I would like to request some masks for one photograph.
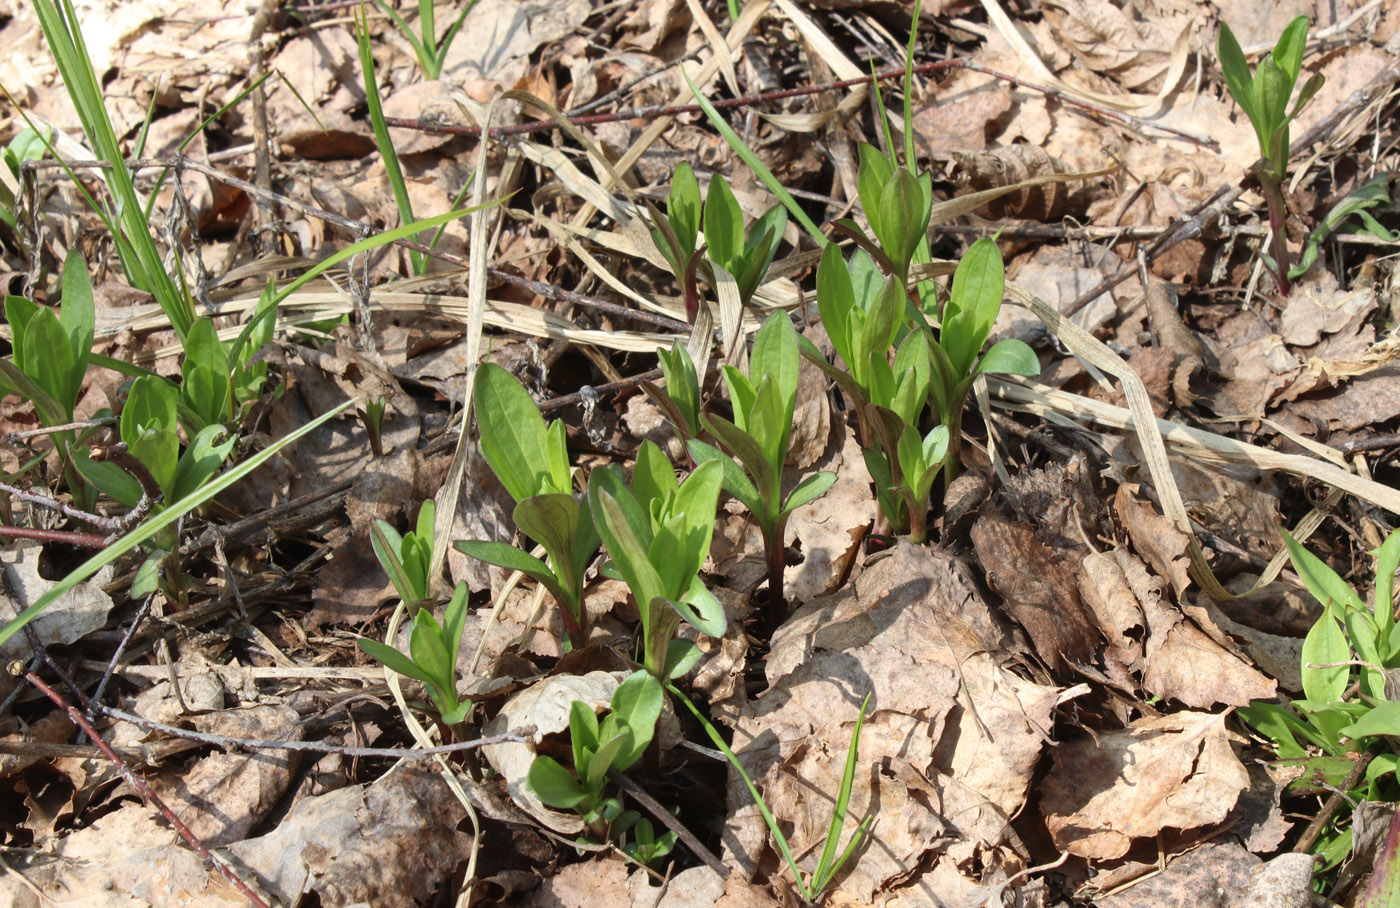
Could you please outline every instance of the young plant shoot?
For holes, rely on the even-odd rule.
[[[785,531],[791,512],[823,495],[836,479],[834,472],[821,472],[805,478],[783,498],[782,477],[790,440],[800,365],[798,337],[786,312],[773,312],[756,335],[747,376],[730,365],[722,369],[733,407],[734,421],[713,415],[702,415],[699,420],[720,448],[692,438],[687,448],[697,464],[719,461],[723,468],[723,487],[750,511],[758,525],[764,540],[771,607],[780,612],[783,607],[783,574],[785,567]]]
[[[573,766],[569,769],[547,754],[535,757],[528,771],[527,783],[543,804],[557,809],[576,811],[585,823],[585,838],[595,843],[614,839],[638,821],[639,813],[624,810],[618,798],[603,795],[609,769],[624,771],[637,762],[650,744],[663,707],[664,695],[660,682],[649,672],[640,669],[626,678],[613,693],[609,712],[600,723],[592,708],[579,700],[571,704],[569,720]],[[648,822],[646,829],[654,853],[656,840]]]
[[[1265,263],[1273,275],[1280,294],[1287,296],[1291,291],[1286,225],[1287,208],[1283,188],[1290,150],[1290,125],[1326,81],[1322,73],[1314,74],[1303,86],[1291,110],[1288,105],[1299,77],[1307,39],[1308,18],[1300,15],[1286,26],[1273,50],[1262,59],[1256,71],[1251,73],[1245,54],[1228,25],[1222,21],[1217,43],[1217,53],[1228,89],[1254,128],[1260,153],[1255,172],[1269,209],[1273,256],[1265,256]]]
[[[664,413],[675,428],[682,441],[686,442],[700,434],[701,428],[700,420],[701,396],[697,369],[685,345],[677,340],[670,350],[658,350],[658,356],[665,383],[664,390],[649,381],[642,385],[643,390]]]
[[[723,475],[720,462],[702,463],[679,484],[670,463],[657,445],[647,440],[640,448],[630,489],[617,465],[595,469],[589,479],[588,500],[611,564],[610,570],[628,584],[641,615],[643,666],[660,680],[679,676],[693,667],[700,654],[692,641],[674,638],[682,618],[707,635],[720,637],[727,625],[721,605],[698,574],[710,548]]]
[[[5,318],[11,329],[12,359],[0,359],[0,397],[11,392],[32,403],[41,422],[50,428],[74,423],[74,411],[88,366],[95,327],[93,295],[86,263],[80,255],[72,252],[65,261],[62,274],[62,304],[58,314],[23,297],[6,296],[4,300]],[[73,430],[55,432],[53,438],[71,494],[80,506],[89,507],[92,503],[85,483],[74,467],[72,451],[77,439]]]
[[[1005,285],[1005,272],[1000,252],[993,239],[983,238],[972,244],[959,263],[954,276],[950,298],[945,305],[937,339],[929,332],[928,339],[933,366],[930,383],[930,400],[937,418],[948,428],[948,452],[944,468],[948,481],[952,480],[960,469],[961,425],[966,398],[975,379],[980,375],[999,374],[1030,376],[1040,374],[1040,364],[1033,350],[1024,342],[1014,338],[1001,339],[983,354],[982,350],[1001,309]]]
[[[508,371],[488,362],[477,373],[474,401],[480,433],[480,451],[515,503],[513,518],[520,531],[544,548],[548,563],[509,544],[487,541],[457,541],[455,547],[471,557],[522,573],[546,587],[561,608],[565,650],[587,643],[587,613],[583,606],[583,574],[598,549],[600,540],[588,499],[575,500],[562,420],[547,424],[530,395]]]
[[[1347,791],[1344,803],[1395,801],[1397,758],[1392,742],[1400,732],[1400,702],[1387,693],[1386,678],[1400,669],[1400,626],[1394,619],[1393,578],[1400,561],[1400,531],[1393,532],[1376,552],[1376,581],[1370,606],[1333,570],[1284,531],[1284,537],[1294,568],[1310,593],[1325,607],[1304,640],[1301,652],[1303,699],[1284,704],[1257,700],[1239,713],[1258,732],[1271,740],[1279,759],[1304,770],[1291,787],[1294,792],[1309,794],[1340,790],[1355,765],[1356,754],[1379,748],[1363,777]],[[1318,872],[1332,869],[1348,855],[1353,833],[1343,811],[1330,818],[1311,850],[1324,858]]]
[[[726,182],[717,176],[712,178],[702,207],[699,185],[690,166],[683,162],[674,172],[665,215],[650,205],[652,241],[666,259],[682,288],[689,322],[694,325],[699,305],[697,272],[716,287],[716,267],[734,277],[742,303],[748,304],[773,261],[787,223],[787,212],[776,204],[745,230],[742,210]],[[695,249],[702,224],[706,246]]]

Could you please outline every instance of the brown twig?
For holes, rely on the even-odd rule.
[[[212,853],[200,840],[124,761],[100,735],[78,708],[71,704],[32,671],[25,671],[23,677],[67,714],[115,766],[125,781],[162,814],[191,848],[205,860],[209,862],[256,908],[269,908],[267,902],[251,889],[228,864]]]
[[[127,722],[145,730],[157,732],[226,749],[275,750],[333,754],[356,758],[379,757],[395,759],[421,759],[437,755],[469,752],[487,746],[504,743],[529,743],[534,732],[533,727],[526,727],[511,733],[484,737],[449,744],[417,749],[342,746],[326,742],[252,739],[204,733],[151,721],[124,711],[98,704],[92,704],[94,709],[107,717]]]

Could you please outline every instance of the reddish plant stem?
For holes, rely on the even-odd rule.
[[[109,544],[108,537],[92,534],[68,531],[50,530],[36,528],[0,525],[0,537],[39,540],[39,541],[69,544],[87,548],[102,548]]]
[[[1288,277],[1288,271],[1290,266],[1286,232],[1286,201],[1284,197],[1281,181],[1272,175],[1261,171],[1258,175],[1260,185],[1268,207],[1271,232],[1271,250],[1275,265],[1273,275],[1279,294],[1287,298],[1291,293],[1291,283]]]
[[[245,883],[230,866],[213,854],[175,814],[119,756],[88,721],[81,711],[67,701],[33,672],[25,671],[24,678],[66,713],[116,767],[125,780],[150,804],[160,811],[190,847],[204,859],[209,862],[256,908],[269,908],[268,904]]]

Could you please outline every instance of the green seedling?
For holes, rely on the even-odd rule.
[[[527,774],[527,784],[545,806],[576,812],[583,818],[587,838],[599,842],[615,838],[638,821],[638,813],[624,810],[618,798],[604,795],[609,769],[625,771],[639,760],[652,740],[665,698],[661,685],[652,674],[639,670],[627,677],[613,693],[608,715],[600,722],[592,707],[578,700],[571,704],[569,720],[573,766],[569,769],[550,756],[542,755],[535,757]],[[658,847],[654,835],[648,835],[652,852]]]
[[[655,832],[653,825],[648,819],[640,818],[620,846],[624,854],[641,864],[651,866],[665,857],[674,849],[678,836],[674,830],[668,830],[658,837]]]
[[[1258,701],[1240,711],[1242,718],[1271,741],[1280,760],[1306,770],[1290,787],[1294,793],[1315,793],[1338,789],[1354,766],[1358,752],[1376,750],[1362,781],[1347,794],[1350,801],[1400,802],[1400,787],[1396,780],[1397,755],[1391,743],[1400,733],[1400,704],[1387,689],[1386,679],[1400,668],[1400,628],[1394,617],[1393,578],[1400,561],[1400,531],[1391,534],[1376,553],[1376,583],[1369,609],[1350,585],[1287,533],[1283,533],[1293,565],[1308,590],[1325,608],[1303,641],[1301,673],[1305,699],[1286,704]],[[1331,820],[1312,850],[1323,857],[1322,872],[1336,866],[1349,852],[1353,832],[1342,816]]]
[[[781,206],[774,205],[745,231],[742,209],[724,179],[716,177],[710,181],[705,201],[703,227],[708,250],[707,255],[712,266],[722,268],[735,278],[740,298],[745,305],[749,303],[772,263],[787,224],[787,214]]]
[[[459,34],[467,17],[479,0],[467,0],[453,22],[441,36],[437,35],[433,0],[418,0],[418,28],[416,32],[407,20],[385,0],[374,0],[375,5],[387,15],[412,47],[426,78],[432,81],[439,78],[450,47]]]
[[[120,437],[127,450],[146,470],[160,500],[151,504],[156,512],[195,493],[217,475],[238,441],[222,423],[208,425],[196,432],[182,453],[180,444],[179,419],[181,392],[163,378],[148,374],[134,380],[120,415]],[[178,531],[173,525],[156,538],[154,547],[132,585],[132,596],[145,596],[160,586],[176,601],[184,600],[183,578],[178,559]],[[141,481],[113,463],[96,460],[86,453],[75,452],[75,464],[88,481],[127,508],[134,508],[153,497]]]
[[[1222,22],[1217,42],[1217,54],[1229,91],[1249,119],[1256,134],[1261,157],[1254,169],[1269,208],[1273,256],[1265,258],[1281,294],[1288,295],[1291,290],[1285,220],[1287,211],[1283,188],[1290,150],[1290,124],[1324,84],[1324,75],[1315,73],[1304,85],[1291,111],[1287,107],[1299,77],[1307,39],[1308,19],[1299,15],[1287,25],[1273,50],[1261,60],[1257,70],[1252,73],[1243,51],[1228,25]]]
[[[1391,206],[1390,190],[1391,174],[1379,174],[1346,196],[1334,206],[1308,237],[1298,263],[1288,273],[1289,280],[1295,280],[1307,272],[1317,260],[1322,243],[1334,233],[1367,235],[1387,243],[1400,242],[1400,230],[1392,231],[1382,226],[1370,212],[1378,206]],[[1350,223],[1353,218],[1360,223]]]
[[[651,218],[650,231],[655,245],[666,259],[682,289],[688,322],[693,325],[698,314],[699,300],[697,271],[705,250],[695,248],[701,225],[702,207],[698,182],[690,165],[683,161],[674,172],[664,216],[651,202],[647,203]]]
[[[680,341],[676,341],[670,350],[658,350],[658,356],[665,383],[664,390],[648,381],[641,386],[649,397],[660,407],[679,434],[683,442],[698,436],[701,429],[700,421],[701,395],[697,370],[687,348]]]
[[[865,458],[876,485],[877,498],[893,533],[909,533],[917,542],[926,539],[926,518],[932,486],[947,451],[948,429],[938,425],[922,433],[920,429],[932,382],[931,347],[923,332],[907,332],[897,348],[892,366],[889,357],[890,346],[903,329],[907,300],[898,277],[884,274],[872,255],[859,248],[847,263],[833,244],[824,252],[818,268],[818,307],[832,344],[848,368],[844,371],[827,363],[815,346],[803,342],[802,353],[828,375],[852,400],[858,415]]]
[[[928,338],[933,367],[930,383],[930,401],[936,416],[948,429],[948,450],[944,469],[949,482],[955,477],[960,467],[961,425],[966,398],[977,376],[999,374],[1030,376],[1040,374],[1040,364],[1033,350],[1022,341],[1012,338],[1001,339],[983,354],[982,349],[1000,312],[1005,286],[1005,272],[1000,252],[993,239],[983,238],[972,244],[959,263],[954,276],[950,298],[943,309],[941,326],[936,339],[930,331]]]
[[[377,398],[367,399],[359,414],[362,422],[367,432],[372,453],[376,457],[383,457],[382,433],[383,421],[387,403],[385,398],[382,396]]]
[[[727,629],[723,608],[698,573],[710,549],[723,471],[717,460],[701,464],[679,484],[668,460],[656,444],[646,441],[639,452],[630,489],[625,483],[620,467],[610,466],[594,470],[589,479],[588,500],[612,567],[606,569],[626,582],[641,614],[643,666],[659,679],[678,677],[694,666],[700,654],[693,641],[674,638],[682,618],[707,635],[719,638]]]
[[[436,620],[429,605],[419,604],[413,618],[409,636],[409,651],[407,655],[383,643],[362,637],[357,640],[360,649],[395,672],[422,682],[426,689],[432,705],[443,725],[450,729],[457,740],[466,740],[465,724],[473,705],[469,699],[460,699],[457,690],[457,657],[468,611],[466,585],[458,584],[444,611],[442,624]]]
[[[371,526],[371,541],[374,552],[390,578],[401,599],[408,605],[415,605],[433,599],[431,567],[434,539],[435,503],[430,499],[423,502],[417,517],[415,530],[401,536],[389,523],[376,519]]]
[[[516,504],[512,516],[519,530],[545,548],[547,563],[509,544],[487,541],[458,541],[456,547],[469,556],[512,570],[518,570],[547,588],[562,610],[565,649],[587,643],[587,613],[583,605],[583,574],[600,545],[589,500],[574,499],[563,422],[557,420],[547,425],[530,395],[508,371],[489,363],[482,366],[477,375],[474,402],[480,433],[480,451]]]
[[[858,194],[868,222],[875,237],[873,242],[853,220],[843,220],[837,224],[879,262],[883,269],[897,279],[902,288],[906,283],[910,267],[921,244],[926,245],[926,234],[932,211],[932,182],[929,173],[917,174],[909,167],[899,165],[892,151],[887,155],[869,143],[861,143],[858,176]]]
[[[0,219],[15,233],[23,248],[24,241],[18,234],[18,200],[21,190],[22,166],[26,163],[39,161],[45,156],[47,147],[52,138],[29,127],[18,133],[4,149],[0,149]]]
[[[773,261],[787,223],[787,214],[780,205],[772,207],[745,231],[742,209],[723,178],[712,177],[702,206],[698,182],[688,164],[683,162],[674,173],[665,216],[650,205],[652,240],[666,259],[682,288],[689,322],[694,324],[699,304],[697,272],[714,287],[717,266],[734,277],[742,303],[749,303]],[[702,224],[706,245],[701,251],[695,248]]]
[[[765,548],[770,600],[775,609],[782,609],[786,526],[793,511],[825,494],[837,477],[831,472],[820,472],[804,478],[783,498],[782,479],[792,428],[800,362],[798,336],[785,312],[775,312],[768,318],[755,337],[748,376],[727,364],[722,370],[733,406],[733,422],[716,415],[702,415],[699,420],[720,448],[692,439],[688,450],[697,464],[718,461],[723,467],[723,487],[750,511],[762,532]]]
[[[817,864],[810,874],[804,874],[792,852],[785,834],[742,764],[715,727],[681,691],[668,684],[666,689],[692,713],[743,780],[794,878],[799,894],[806,905],[815,905],[820,902],[827,887],[866,840],[873,817],[868,815],[862,820],[844,849],[840,849],[840,836],[846,820],[856,767],[860,736],[870,697],[865,697],[853,731],[830,824]]]
[[[20,297],[6,296],[4,302],[6,320],[11,328],[12,359],[0,360],[0,396],[13,392],[32,403],[41,422],[48,427],[64,426],[74,422],[74,411],[88,366],[95,329],[95,313],[92,290],[86,264],[81,256],[74,252],[65,261],[62,274],[62,303],[59,313]],[[91,503],[79,474],[74,470],[71,451],[77,438],[71,429],[53,434],[71,492],[77,500],[86,505]]]

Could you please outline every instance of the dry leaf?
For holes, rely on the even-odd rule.
[[[1249,781],[1246,770],[1232,751],[1223,716],[1188,711],[1134,722],[1128,729],[1064,743],[1054,750],[1054,765],[1043,786],[1042,811],[1057,848],[1093,860],[1110,860],[1126,854],[1134,839],[1151,837],[1168,827],[1185,830],[1214,825],[1224,819]]]

